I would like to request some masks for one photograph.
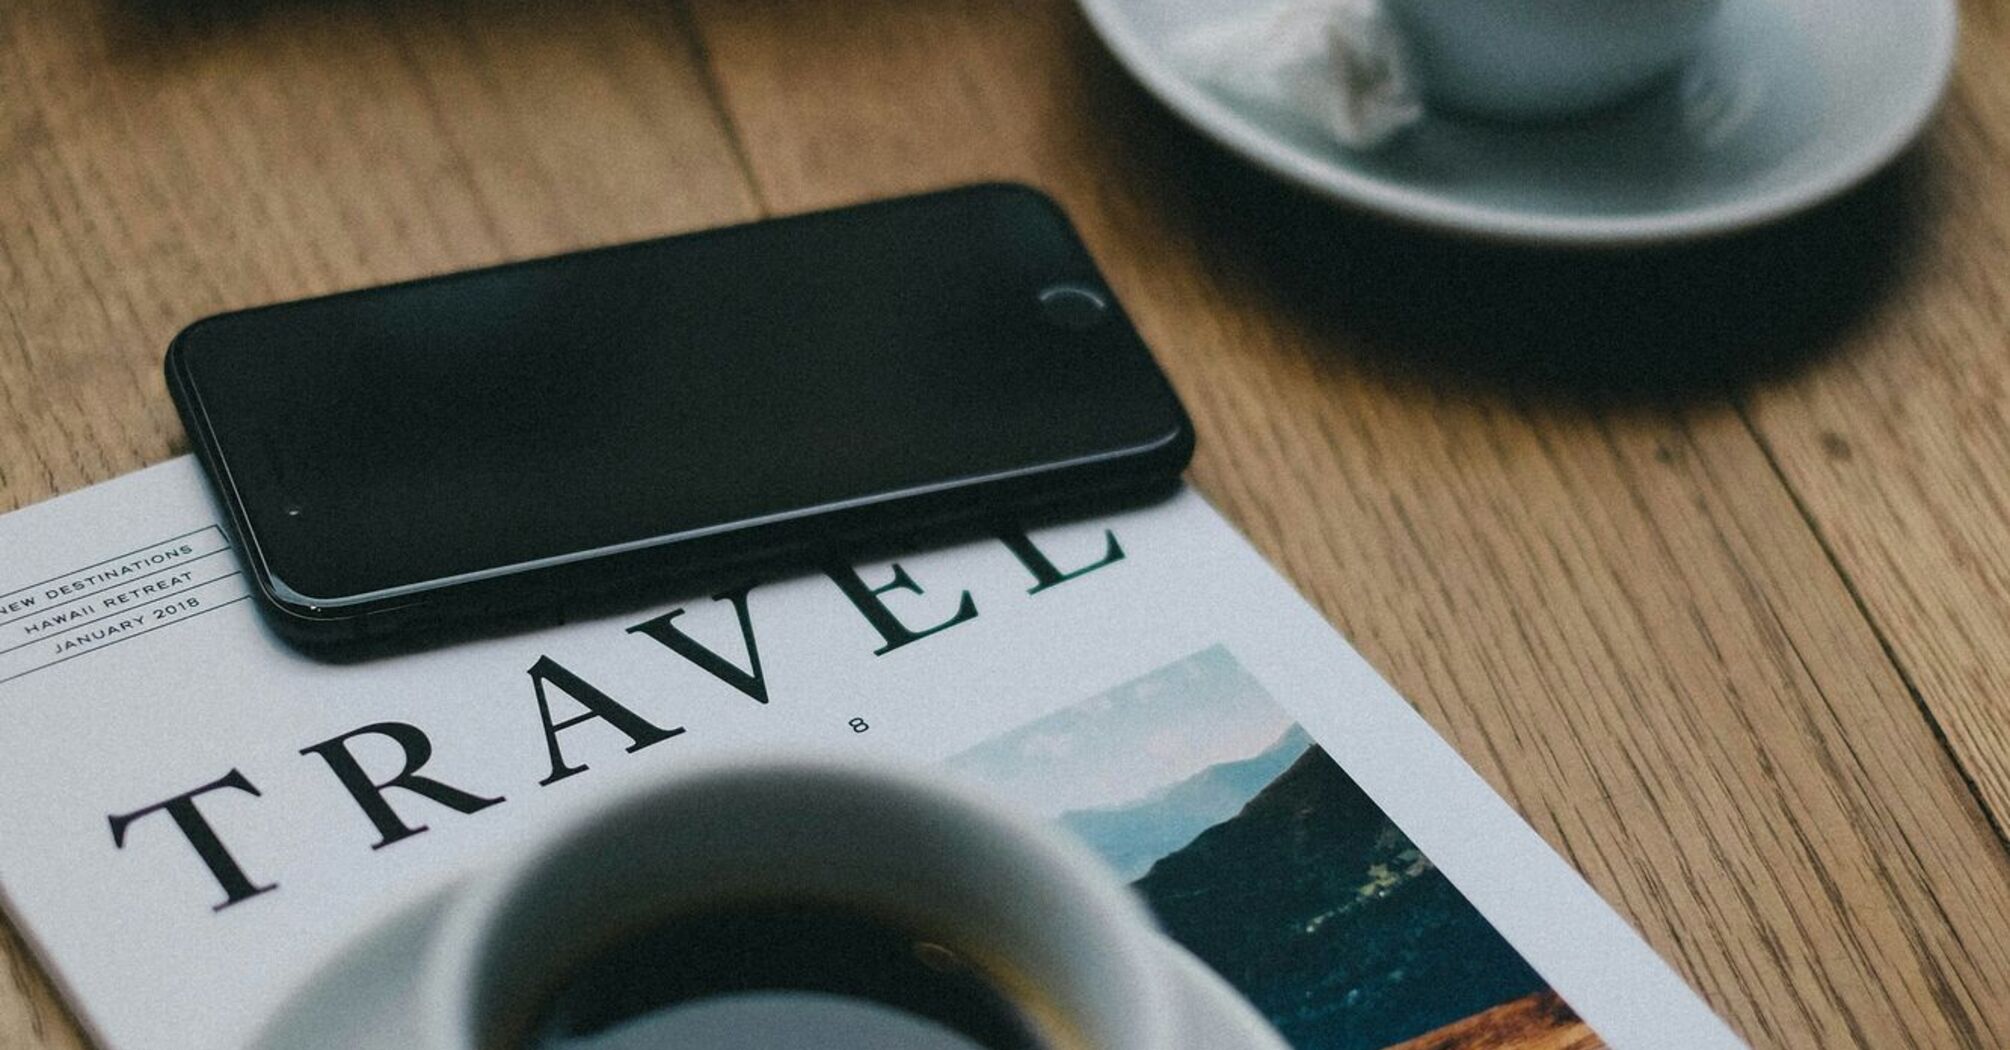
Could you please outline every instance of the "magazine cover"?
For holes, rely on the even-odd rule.
[[[443,895],[581,802],[663,776],[708,753],[839,753],[946,769],[1086,843],[1142,896],[1165,930],[1234,986],[1297,1048],[1735,1048],[1739,1040],[1529,826],[1196,494],[1077,522],[673,598],[651,607],[367,661],[317,661],[276,640],[258,615],[195,464],[185,458],[0,518],[0,828],[0,902],[93,1037],[110,1050],[247,1047],[388,918]],[[380,1031],[394,1019],[350,1016],[351,1031]]]

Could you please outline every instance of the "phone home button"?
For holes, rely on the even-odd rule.
[[[1099,325],[1108,314],[1110,304],[1102,294],[1086,286],[1070,283],[1048,286],[1037,295],[1042,315],[1049,323],[1068,330],[1083,331]]]

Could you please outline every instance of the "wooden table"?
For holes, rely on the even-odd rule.
[[[0,509],[109,479],[186,449],[157,367],[168,338],[189,319],[227,308],[971,180],[1011,177],[1043,186],[1067,204],[1198,419],[1203,441],[1192,478],[1755,1046],[2010,1047],[2010,344],[2010,63],[2010,6],[1971,0],[1957,87],[1921,150],[1860,192],[1805,221],[1722,246],[1608,258],[1472,248],[1310,205],[1223,160],[1127,83],[1065,0],[708,0],[614,3],[17,0],[0,13]],[[0,936],[0,1047],[73,1047],[82,1037],[10,929]]]

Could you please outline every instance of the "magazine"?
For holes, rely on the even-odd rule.
[[[1738,1047],[1738,1039],[1650,949],[1195,492],[1108,516],[684,597],[630,613],[353,663],[317,661],[274,639],[256,610],[196,464],[185,457],[0,519],[0,899],[93,1036],[110,1050],[240,1046],[373,916],[428,896],[556,817],[565,802],[662,775],[713,749],[841,751],[939,767],[1080,838],[1141,894],[1165,930],[1239,989],[1297,1049]]]

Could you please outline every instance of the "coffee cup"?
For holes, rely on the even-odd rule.
[[[1445,111],[1505,121],[1554,121],[1619,104],[1673,73],[1698,46],[1721,0],[1387,0],[1391,16],[1407,38],[1427,103]]]
[[[419,991],[424,1050],[545,1050],[584,1045],[624,1026],[665,1046],[712,1045],[701,1032],[731,1031],[727,1045],[787,1045],[807,1025],[818,1035],[801,1043],[838,1050],[867,1037],[875,1045],[1056,1050],[1199,1050],[1198,1031],[1218,1050],[1282,1050],[1284,1043],[1217,980],[1213,992],[1192,995],[1197,963],[1158,932],[1138,899],[1082,847],[936,775],[830,757],[711,763],[587,806],[466,888],[449,907],[426,962]],[[1196,1004],[1226,997],[1240,1014],[1195,1023]],[[1247,1033],[1244,1041],[1221,1043],[1222,1032]]]

